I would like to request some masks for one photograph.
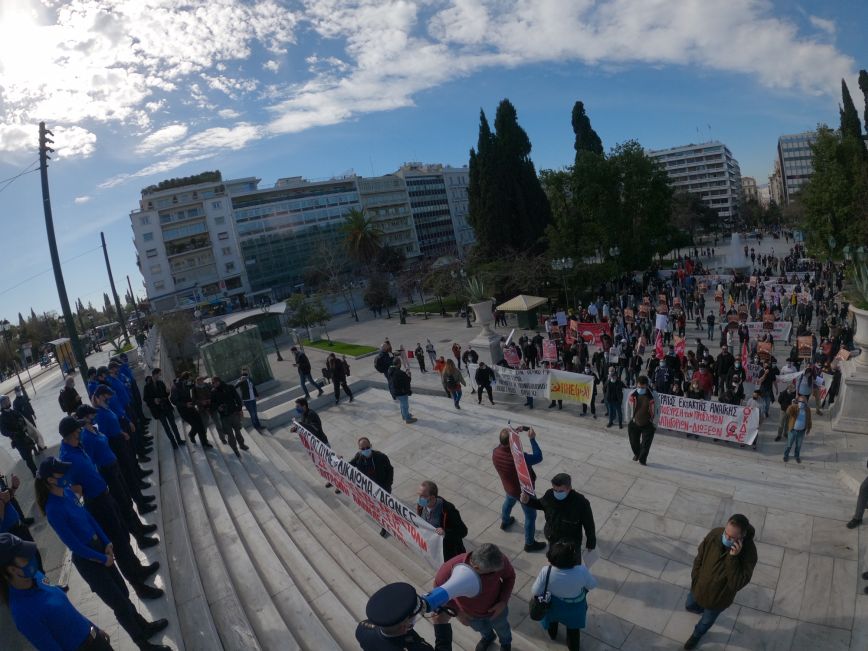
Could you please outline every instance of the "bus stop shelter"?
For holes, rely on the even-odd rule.
[[[538,315],[541,307],[548,304],[548,298],[525,295],[521,294],[495,307],[498,311],[515,313],[517,317],[519,327],[523,329],[534,329],[538,327]]]

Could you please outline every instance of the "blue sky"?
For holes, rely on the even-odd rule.
[[[573,159],[570,107],[581,98],[607,148],[632,137],[651,149],[717,138],[730,146],[744,173],[766,183],[779,134],[811,129],[819,122],[837,123],[840,79],[846,77],[860,113],[863,105],[854,74],[868,65],[864,28],[868,21],[868,4],[858,0],[792,3],[761,0],[283,0],[190,0],[182,4],[151,0],[18,0],[0,3],[0,180],[30,168],[36,156],[36,124],[44,119],[54,131],[58,151],[50,169],[53,208],[69,296],[100,305],[107,280],[99,247],[99,230],[106,232],[116,279],[130,275],[135,290],[142,294],[128,218],[144,185],[217,167],[228,177],[257,175],[268,185],[281,176],[326,177],[352,170],[364,175],[389,173],[408,160],[464,165],[476,139],[480,107],[492,118],[496,105],[505,96],[513,102],[532,141],[536,168],[562,167]],[[58,308],[45,237],[38,173],[28,173],[0,192],[6,249],[0,292],[0,318]]]

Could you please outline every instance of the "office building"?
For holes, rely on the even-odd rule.
[[[742,189],[742,198],[746,201],[757,201],[759,200],[757,183],[755,178],[746,176],[741,177]]]
[[[395,174],[377,177],[355,177],[361,204],[365,213],[382,232],[381,243],[402,251],[409,262],[417,258],[421,255],[405,180]]]
[[[774,171],[769,177],[769,189],[770,201],[774,202],[776,205],[781,206],[784,204],[784,197],[783,180],[780,162],[777,158],[774,162]]]
[[[724,222],[731,223],[738,217],[742,190],[741,177],[739,165],[725,145],[717,141],[698,144],[692,144],[654,151],[647,152],[662,165],[669,177],[671,186],[677,192],[685,192],[699,196],[704,203],[715,210]]]
[[[173,179],[142,190],[139,208],[130,213],[133,238],[137,253],[137,263],[143,276],[148,299],[153,309],[160,313],[180,309],[187,309],[227,302],[241,306],[249,288],[232,220],[232,209],[228,188],[217,171],[181,179]],[[234,183],[243,185],[243,180]]]
[[[779,138],[777,149],[777,161],[781,175],[782,205],[790,203],[811,177],[813,173],[813,154],[810,146],[817,140],[817,132],[805,132],[801,133],[784,135]]]

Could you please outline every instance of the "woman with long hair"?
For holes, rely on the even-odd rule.
[[[168,646],[150,643],[148,638],[167,627],[169,622],[165,619],[149,622],[139,614],[129,598],[129,593],[125,582],[115,565],[115,557],[112,543],[93,517],[83,506],[79,498],[70,488],[70,482],[66,475],[73,465],[48,456],[40,465],[35,482],[35,492],[37,504],[60,539],[72,551],[72,562],[81,576],[91,589],[114,613],[119,623],[142,651],[170,651]]]
[[[445,366],[441,376],[443,386],[445,391],[453,400],[454,405],[456,409],[460,409],[460,402],[462,395],[462,385],[466,386],[466,383],[461,372],[456,366],[454,362],[450,359],[445,361]]]

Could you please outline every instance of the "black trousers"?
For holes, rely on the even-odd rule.
[[[167,437],[175,448],[180,444],[181,436],[174,417],[174,412],[170,413],[161,411],[156,414]]]
[[[128,589],[116,566],[108,567],[98,562],[73,554],[72,559],[74,565],[81,576],[92,590],[113,612],[118,622],[134,641],[145,639],[146,632],[143,626],[144,620],[139,614],[129,598]],[[96,550],[100,545],[96,543],[93,546]]]
[[[130,442],[125,439],[123,435],[119,435],[108,439],[110,447],[114,453],[118,461],[120,471],[127,485],[131,495],[134,499],[139,500],[140,491],[139,484],[142,474],[142,470],[138,463]]]
[[[15,447],[35,479],[36,475],[37,469],[33,457],[33,452],[34,448],[32,443],[28,437],[25,442],[16,442]]]
[[[333,379],[334,395],[337,402],[340,398],[340,391],[342,387],[344,391],[351,399],[353,395],[345,379],[338,381]]]
[[[107,490],[102,495],[85,500],[85,506],[100,526],[113,545],[116,562],[122,574],[133,586],[141,585],[144,568],[130,545],[130,532],[117,504]]]
[[[493,401],[492,388],[490,384],[488,385],[479,385],[477,388],[477,394],[478,402],[482,403],[481,402],[483,393],[484,390],[486,392],[489,400],[493,405]]]
[[[631,448],[634,454],[642,464],[646,463],[647,459],[656,429],[652,423],[641,426],[632,421],[628,425],[628,434]]]
[[[99,471],[109,488],[109,492],[114,499],[123,517],[129,531],[139,540],[144,534],[143,530],[144,524],[140,519],[133,507],[133,500],[129,492],[125,481],[121,475],[118,463],[100,467]]]
[[[202,443],[207,441],[205,426],[199,413],[195,408],[182,407],[178,407],[178,411],[182,419],[190,426],[189,437],[191,441],[195,441],[197,435]]]

